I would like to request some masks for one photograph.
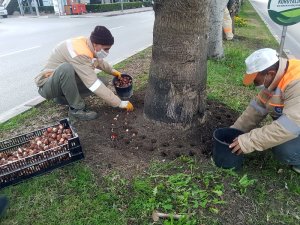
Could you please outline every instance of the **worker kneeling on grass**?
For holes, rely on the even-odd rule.
[[[57,45],[51,54],[45,66],[40,73],[34,80],[39,88],[38,92],[43,97],[47,99],[52,99],[59,104],[69,105],[69,116],[77,118],[81,120],[91,120],[97,118],[97,113],[92,111],[87,110],[83,98],[93,93],[100,97],[109,104],[114,107],[119,107],[131,111],[133,110],[133,105],[128,101],[123,101],[110,90],[97,76],[95,69],[100,69],[107,73],[120,78],[121,77],[121,73],[111,67],[108,63],[103,60],[108,54],[110,49],[114,43],[114,38],[109,30],[103,26],[96,26],[89,38],[85,37],[79,37],[67,40]]]
[[[232,126],[245,132],[245,133],[237,137],[230,145],[232,152],[237,154],[246,153],[250,153],[254,151],[261,151],[271,148],[276,158],[280,161],[291,166],[296,172],[300,173],[300,80],[300,60],[292,59],[288,60],[284,58],[279,57],[275,50],[269,48],[265,48],[256,51],[249,56],[245,61],[246,65],[246,74],[243,81],[244,85],[249,85],[253,83],[260,91],[254,100],[252,100],[247,108]],[[273,122],[260,128],[256,128],[258,125],[268,114],[273,118]]]

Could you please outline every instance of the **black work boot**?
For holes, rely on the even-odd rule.
[[[4,196],[0,196],[0,216],[4,213],[8,205],[8,201],[6,197]]]
[[[97,118],[97,113],[93,111],[88,110],[84,108],[85,109],[77,109],[69,108],[69,113],[68,113],[70,118],[72,119],[73,118],[81,120],[92,120]]]

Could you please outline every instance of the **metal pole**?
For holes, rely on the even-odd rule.
[[[39,16],[39,11],[38,7],[37,0],[34,0],[34,4],[36,11],[37,16],[39,17],[40,15]]]
[[[283,29],[281,39],[279,51],[279,56],[282,57],[283,49],[284,44],[287,30],[287,26],[283,26]]]
[[[27,3],[30,10],[30,14],[33,14],[33,11],[31,3],[33,1],[27,0]]]
[[[24,11],[22,3],[21,5],[21,0],[18,0],[19,10],[20,8],[20,13],[23,17],[24,15]]]
[[[123,12],[123,0],[121,0],[121,12]]]

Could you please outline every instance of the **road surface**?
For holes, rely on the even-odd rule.
[[[268,0],[250,0],[251,3],[255,9],[266,23],[270,30],[280,44],[280,42],[283,28],[283,26],[277,24],[269,17],[268,12],[267,5],[268,7]],[[287,27],[287,32],[283,49],[285,50],[285,52],[299,59],[300,59],[300,23],[297,23],[297,24],[290,26]]]
[[[42,68],[46,61],[51,51],[56,44],[68,38],[79,36],[89,36],[96,25],[103,25],[109,28],[115,38],[115,43],[111,49],[109,55],[105,60],[112,64],[115,64],[145,48],[152,45],[154,15],[153,11],[113,16],[89,16],[67,17],[53,17],[11,18],[0,20],[0,104],[0,117],[10,111],[12,111],[19,106],[39,96],[33,80]]]

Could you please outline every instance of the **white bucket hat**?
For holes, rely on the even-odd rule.
[[[260,72],[268,68],[278,62],[279,58],[278,53],[273,49],[269,48],[265,48],[256,51],[246,58],[245,62],[246,66],[246,74],[244,75],[244,79],[243,81],[244,85],[248,85],[252,84],[258,72]]]

